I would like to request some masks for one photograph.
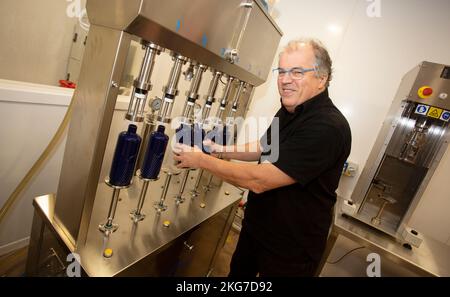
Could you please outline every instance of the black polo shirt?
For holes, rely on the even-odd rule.
[[[351,146],[351,134],[348,122],[338,109],[333,104],[327,90],[297,107],[294,113],[289,113],[283,106],[277,113],[275,117],[279,119],[279,154],[278,159],[269,161],[282,171],[297,181],[295,184],[275,189],[259,194],[250,192],[243,222],[243,228],[264,247],[274,254],[289,261],[295,260],[319,262],[323,253],[332,217],[332,210],[336,200],[336,191],[344,164],[349,155]],[[269,149],[273,123],[266,133],[269,144],[263,147],[263,152],[260,161],[264,163],[270,153]],[[262,138],[261,143],[265,143]]]

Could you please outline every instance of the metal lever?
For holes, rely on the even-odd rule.
[[[184,243],[183,243],[186,248],[190,251],[192,251],[194,249],[194,245],[190,245],[186,242],[188,241],[184,241]]]

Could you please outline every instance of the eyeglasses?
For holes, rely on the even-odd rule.
[[[313,71],[316,71],[316,68],[308,68],[295,67],[291,68],[286,68],[288,69],[281,68],[277,68],[273,69],[273,72],[278,75],[278,78],[282,78],[289,74],[291,79],[296,80],[300,80],[304,78],[305,73]]]

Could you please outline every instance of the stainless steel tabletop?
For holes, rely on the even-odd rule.
[[[449,246],[423,234],[423,241],[419,248],[413,247],[411,250],[406,248],[394,238],[361,222],[351,218],[342,216],[341,207],[342,199],[338,199],[336,206],[336,213],[330,237],[330,241],[335,241],[338,235],[342,235],[361,244],[398,264],[402,265],[419,274],[429,276],[450,276],[450,246]]]
[[[159,200],[164,182],[164,178],[150,185],[143,211],[147,216],[144,220],[136,224],[131,219],[129,213],[136,207],[137,201],[128,197],[129,191],[139,191],[141,185],[139,180],[130,188],[120,192],[120,200],[114,222],[119,224],[119,229],[108,237],[98,230],[98,225],[106,220],[112,190],[104,184],[99,184],[98,193],[98,199],[96,199],[89,229],[87,240],[85,245],[77,248],[71,247],[65,237],[63,232],[53,220],[54,196],[50,195],[35,198],[35,204],[69,248],[79,254],[81,259],[81,265],[86,273],[90,276],[114,276],[141,260],[231,205],[237,203],[243,196],[243,191],[227,183],[223,183],[219,186],[215,186],[209,191],[201,190],[201,195],[193,199],[188,196],[184,204],[176,205],[174,197],[178,190],[180,175],[174,177],[174,183],[170,187],[166,201],[168,209],[159,215],[153,207],[153,203]],[[106,248],[112,249],[114,255],[110,258],[104,258],[103,253]],[[186,187],[186,194],[193,186],[195,179],[190,178]],[[169,228],[162,225],[166,221],[171,221]],[[195,177],[198,172],[194,171],[190,176]],[[209,176],[205,174],[205,179]]]

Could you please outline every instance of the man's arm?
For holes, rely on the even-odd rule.
[[[204,142],[204,145],[210,147],[213,156],[220,156],[221,158],[252,162],[253,161],[258,161],[261,156],[261,149],[260,142],[258,141],[241,145],[222,146],[208,140]]]
[[[239,187],[246,188],[256,193],[261,193],[269,190],[296,183],[296,180],[287,175],[275,166],[271,164],[253,164],[237,163],[226,161],[204,154],[199,150],[192,152],[192,148],[185,146],[183,146],[178,155],[173,156],[175,160],[180,161],[179,168],[202,168],[208,171],[229,183]]]

